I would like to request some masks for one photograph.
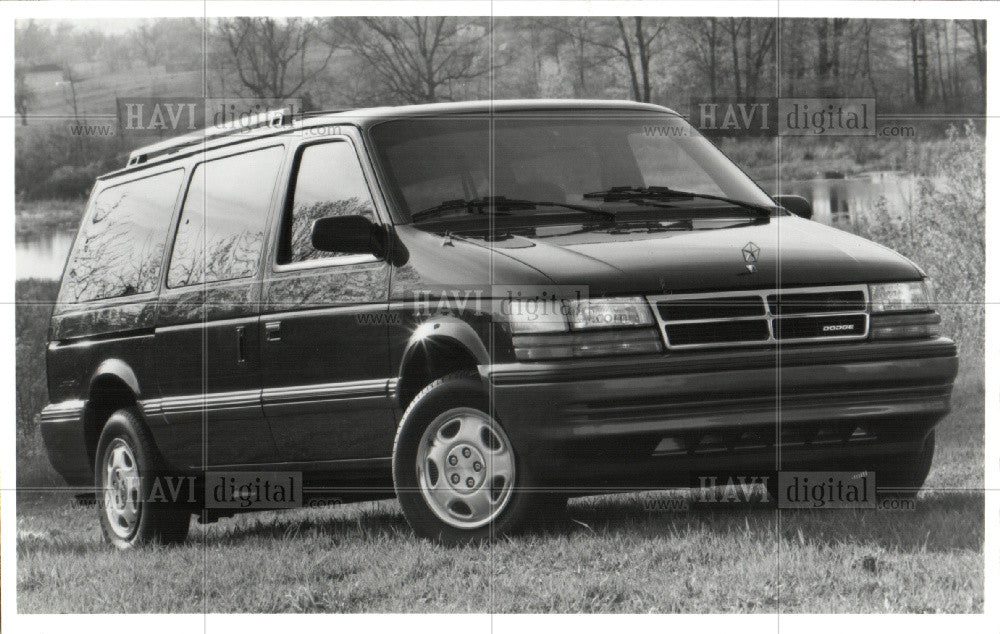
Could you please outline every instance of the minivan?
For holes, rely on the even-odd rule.
[[[931,469],[936,425],[948,411],[957,362],[954,342],[941,336],[930,282],[918,265],[880,245],[810,219],[811,202],[792,196],[770,196],[674,111],[656,105],[619,101],[523,100],[390,107],[294,116],[278,110],[245,127],[186,135],[134,151],[122,169],[98,178],[62,278],[47,351],[49,397],[40,422],[51,463],[70,485],[93,486],[103,535],[117,547],[185,539],[193,514],[205,523],[241,510],[252,488],[274,474],[293,474],[299,498],[322,495],[348,500],[396,497],[415,534],[447,544],[469,543],[551,523],[575,496],[695,485],[721,477],[757,478],[763,500],[777,498],[779,471],[870,472],[879,492],[913,496]],[[222,505],[209,494],[219,479],[242,493]]]

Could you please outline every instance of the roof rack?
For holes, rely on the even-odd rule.
[[[262,128],[278,128],[292,124],[293,114],[290,108],[283,108],[259,113],[246,118],[247,124],[228,128],[207,128],[185,135],[165,140],[161,142],[140,148],[130,153],[126,167],[132,167],[150,162],[154,158],[178,152],[184,149],[204,143],[208,141]]]

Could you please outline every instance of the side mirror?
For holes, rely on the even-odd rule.
[[[807,219],[812,219],[813,211],[810,201],[801,196],[793,195],[777,195],[772,197],[778,204],[797,216]]]
[[[311,241],[314,248],[321,251],[351,254],[371,254],[382,258],[385,254],[385,241],[381,228],[364,216],[356,215],[331,216],[318,219],[313,222],[311,233]]]

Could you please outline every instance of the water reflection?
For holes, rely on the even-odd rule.
[[[917,181],[913,175],[896,171],[880,171],[847,176],[833,174],[828,177],[797,181],[770,182],[763,184],[769,193],[792,194],[802,196],[811,201],[814,213],[813,220],[838,227],[849,228],[860,218],[870,214],[882,204],[891,215],[906,214],[917,197]]]
[[[42,235],[17,236],[15,251],[15,266],[17,279],[35,278],[40,279],[59,279],[75,237],[75,231],[69,230],[60,230],[53,233]]]

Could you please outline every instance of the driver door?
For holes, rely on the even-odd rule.
[[[283,462],[308,463],[389,457],[396,423],[388,381],[393,374],[389,362],[386,319],[390,264],[371,255],[350,255],[316,251],[311,244],[311,226],[316,219],[331,216],[362,215],[379,222],[365,175],[351,139],[340,137],[302,145],[297,150],[278,234],[278,243],[264,284],[261,339],[264,413],[275,437],[279,454]]]

